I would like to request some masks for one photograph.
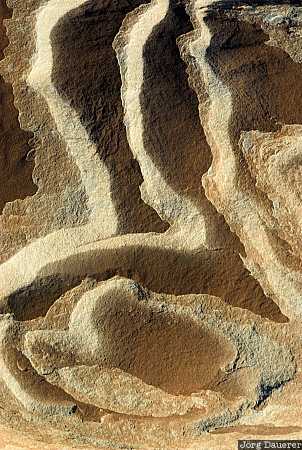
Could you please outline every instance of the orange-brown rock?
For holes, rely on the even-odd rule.
[[[299,99],[302,86],[302,7],[297,1],[123,0],[3,0],[0,6],[0,372],[0,449],[95,449],[229,450],[237,448],[237,439],[300,439],[302,430],[301,405],[302,231],[302,104]]]

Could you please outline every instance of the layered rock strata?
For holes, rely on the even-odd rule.
[[[4,445],[26,448],[228,449],[235,447],[239,438],[298,438],[301,434],[301,347],[302,277],[300,239],[301,231],[301,130],[300,83],[302,7],[297,2],[267,1],[154,0],[150,2],[119,0],[9,0],[1,5],[0,120],[0,209],[0,429]]]

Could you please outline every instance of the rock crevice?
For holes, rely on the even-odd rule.
[[[153,0],[149,2],[120,0],[7,0],[8,7],[0,6],[2,48],[0,67],[0,174],[4,181],[0,188],[0,316],[0,435],[7,445],[50,449],[67,448],[197,449],[228,450],[247,435],[278,440],[281,434],[295,440],[301,432],[301,307],[302,283],[301,256],[301,76],[302,8],[299,2],[268,1]]]

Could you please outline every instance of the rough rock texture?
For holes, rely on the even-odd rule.
[[[301,439],[302,369],[301,335],[302,301],[302,101],[302,8],[299,1],[109,0],[1,0],[0,11],[0,443],[2,449],[180,449],[228,450],[237,448],[237,439]]]

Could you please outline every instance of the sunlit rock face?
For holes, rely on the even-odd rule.
[[[5,0],[0,5],[0,377],[0,448],[21,449],[194,449],[229,450],[237,447],[237,439],[299,439],[302,431],[301,407],[302,229],[302,6],[296,1],[123,0]]]

